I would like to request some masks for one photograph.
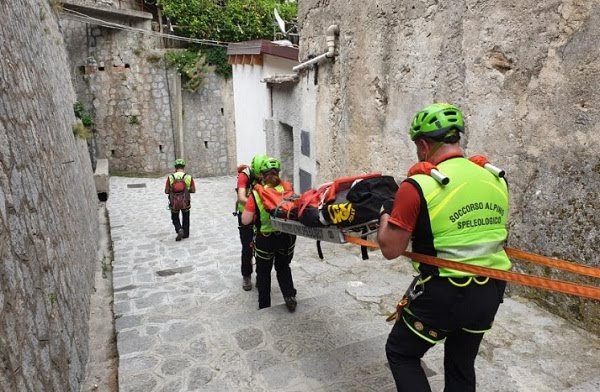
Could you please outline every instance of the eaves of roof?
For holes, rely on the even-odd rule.
[[[299,51],[298,48],[280,45],[266,40],[253,40],[251,41],[247,41],[236,43],[230,43],[227,49],[227,53],[229,56],[236,55],[258,55],[267,54],[278,57],[298,61],[298,55]]]

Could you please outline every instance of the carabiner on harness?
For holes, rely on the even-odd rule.
[[[423,280],[421,275],[416,275],[400,301],[396,304],[396,310],[386,318],[386,321],[391,321],[399,318],[404,307],[408,306],[410,303],[412,301],[419,296],[424,293],[424,283],[430,279],[427,278]]]

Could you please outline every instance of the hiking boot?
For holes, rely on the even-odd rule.
[[[284,297],[284,299],[286,306],[290,312],[294,312],[296,308],[297,304],[295,297]]]
[[[183,237],[184,233],[183,229],[180,229],[177,233],[176,239],[174,240],[178,241],[182,241],[181,240]]]
[[[243,284],[242,286],[244,291],[249,291],[252,289],[252,285],[251,276],[249,275],[247,276],[243,276]]]

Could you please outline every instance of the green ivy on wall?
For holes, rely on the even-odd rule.
[[[81,102],[78,101],[74,103],[73,107],[76,118],[80,119],[84,126],[86,127],[90,127],[93,125],[93,121],[91,116],[84,106]]]
[[[72,125],[72,129],[74,136],[84,139],[88,139],[92,136],[91,129],[90,129],[93,125],[92,117],[81,102],[78,101],[73,104],[74,113],[76,118],[80,120],[80,122],[77,122]]]
[[[188,50],[173,50],[165,52],[165,59],[167,66],[176,68],[182,76],[184,86],[187,90],[192,92],[197,90],[203,83],[208,72],[215,71],[215,67],[208,65],[204,54],[200,51]]]

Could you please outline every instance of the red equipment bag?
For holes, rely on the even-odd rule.
[[[312,189],[303,193],[297,201],[298,219],[303,225],[313,227],[332,225],[347,227],[361,224],[378,219],[381,206],[385,200],[394,199],[398,186],[393,177],[389,176],[384,176],[380,173],[365,174],[338,178],[332,182],[324,184],[317,189]]]
[[[256,184],[253,189],[259,194],[264,208],[268,212],[273,216],[289,219],[296,219],[296,207],[295,200],[297,196],[294,192],[290,183],[282,180],[281,184],[284,188],[283,193],[272,187],[265,188],[262,184]]]

